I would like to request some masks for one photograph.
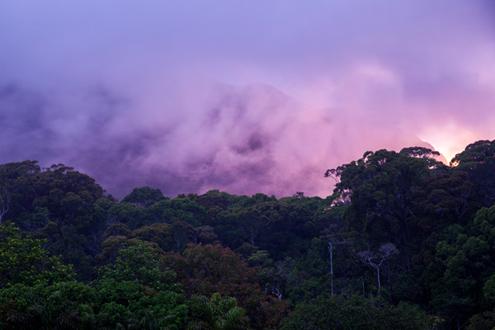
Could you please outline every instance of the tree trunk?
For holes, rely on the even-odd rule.
[[[2,222],[4,217],[9,211],[10,197],[6,189],[1,189],[0,192],[0,225]]]
[[[376,268],[377,272],[377,282],[378,288],[378,292],[379,294],[381,290],[381,286],[380,271],[380,267],[378,267]]]
[[[331,296],[334,296],[334,279],[333,260],[333,245],[331,241],[329,241],[328,244],[329,257],[330,265],[330,276],[331,292]]]

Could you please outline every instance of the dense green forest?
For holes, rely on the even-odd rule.
[[[239,196],[213,190],[201,195],[191,194],[167,198],[157,188],[138,187],[120,201],[109,195],[90,177],[62,164],[43,169],[34,160],[0,165],[0,329],[402,329],[495,329],[495,141],[480,141],[470,145],[447,166],[437,160],[438,153],[421,147],[406,148],[398,152],[383,150],[365,153],[362,158],[326,172],[329,186],[336,185],[328,198],[306,197],[302,192],[282,199],[262,194]]]

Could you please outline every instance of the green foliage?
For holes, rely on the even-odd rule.
[[[338,182],[328,198],[308,197],[301,193],[281,198],[261,194],[238,196],[214,190],[201,195],[191,194],[167,198],[157,189],[148,187],[136,188],[119,202],[107,194],[92,178],[61,164],[43,170],[34,160],[0,165],[0,329],[377,329],[493,329],[495,322],[495,141],[478,141],[456,156],[450,168],[437,161],[438,153],[422,147],[405,148],[399,152],[384,150],[365,153],[362,158],[326,172]]]
[[[494,304],[495,304],[495,274],[492,274],[486,281],[483,287],[483,295],[487,302]]]
[[[386,242],[392,242],[402,251],[408,251],[416,247],[416,233],[420,234],[422,230],[420,220],[416,216],[416,198],[425,188],[426,184],[434,178],[435,173],[443,170],[443,165],[432,158],[438,154],[426,148],[407,148],[398,153],[391,151],[383,150],[365,153],[361,159],[339,167],[334,170],[327,171],[327,176],[336,175],[341,180],[337,183],[335,191],[338,203],[350,203],[346,215],[346,219],[351,229],[357,231],[369,243],[376,247]]]
[[[156,203],[165,199],[165,198],[159,189],[155,189],[150,187],[143,187],[139,188],[136,188],[128,195],[122,199],[122,202],[129,203],[144,207],[148,207]]]
[[[467,330],[493,330],[495,327],[495,310],[490,310],[492,311],[487,311],[477,314],[470,318],[469,322],[467,326]]]
[[[173,255],[168,258],[167,263],[171,265],[177,273],[186,292],[192,295],[196,294],[208,296],[218,293],[224,296],[230,296],[236,298],[240,306],[245,309],[252,325],[258,328],[271,326],[278,323],[280,319],[284,314],[286,309],[285,303],[277,300],[262,291],[255,269],[250,267],[235,253],[231,250],[217,245],[192,245],[187,247],[181,256]]]
[[[467,173],[469,179],[473,184],[477,195],[476,199],[480,202],[480,206],[488,207],[495,203],[495,176],[493,175],[495,168],[495,141],[486,141],[478,141],[467,146],[463,152],[455,156],[451,163],[455,167],[457,171],[461,171]]]
[[[495,264],[493,257],[495,253],[495,206],[488,209],[481,209],[470,224],[464,227],[458,225],[447,228],[442,239],[437,243],[434,263],[429,269],[429,276],[436,279],[431,282],[432,306],[447,319],[453,318],[457,323],[459,317],[463,321],[485,303],[493,303],[493,295]]]
[[[391,329],[420,330],[429,329],[433,324],[434,320],[430,318],[422,311],[414,306],[402,303],[397,306],[387,305],[380,301],[367,299],[357,296],[353,296],[349,298],[339,297],[333,298],[326,296],[321,296],[313,300],[299,304],[294,311],[284,322],[281,329],[285,330],[296,329],[321,330],[326,329],[359,330],[386,330]]]
[[[148,244],[139,241],[137,244],[121,249],[115,262],[102,268],[100,272],[100,279],[105,280],[122,281],[135,282],[158,290],[162,288],[170,287],[175,277],[172,271],[162,271],[160,268],[160,256],[158,251]]]
[[[235,299],[230,297],[223,297],[218,293],[214,293],[209,299],[203,296],[193,296],[189,303],[189,308],[191,320],[188,325],[188,329],[234,330],[246,329],[250,326],[244,310],[236,305],[237,303]]]
[[[106,208],[111,201],[105,196],[102,188],[96,184],[95,180],[70,168],[60,164],[42,170],[36,162],[32,161],[0,165],[0,187],[9,197],[9,211],[4,218],[10,220],[23,230],[31,232],[42,238],[46,239],[46,247],[52,254],[60,255],[65,262],[73,264],[79,277],[88,278],[92,276],[93,266],[93,259],[99,248],[98,238],[103,228],[106,215]]]
[[[70,280],[74,275],[72,267],[64,265],[58,257],[50,256],[47,251],[43,248],[44,240],[27,237],[20,232],[18,228],[10,224],[0,225],[0,288],[10,284],[22,283],[25,284],[50,284],[59,281]]]

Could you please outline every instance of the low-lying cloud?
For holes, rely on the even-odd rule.
[[[110,193],[122,196],[134,186],[147,185],[158,186],[167,194],[201,192],[215,188],[235,193],[264,193],[284,195],[302,191],[308,194],[328,195],[332,183],[322,177],[325,170],[358,157],[366,150],[430,144],[449,158],[475,139],[495,139],[495,43],[492,19],[495,12],[489,1],[349,1],[337,0],[306,3],[287,1],[173,1],[163,2],[105,1],[81,1],[70,4],[60,1],[37,2],[6,0],[0,7],[0,162],[37,158],[44,165],[63,162],[96,177]]]

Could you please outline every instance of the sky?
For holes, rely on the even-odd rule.
[[[217,189],[239,194],[267,193],[282,196],[303,192],[307,195],[329,196],[333,183],[322,176],[325,170],[359,158],[365,151],[384,148],[397,150],[406,146],[429,146],[439,151],[448,160],[470,143],[480,139],[495,139],[495,2],[491,0],[198,0],[137,1],[131,0],[1,0],[0,5],[0,162],[36,159],[43,167],[62,162],[92,176],[108,191],[118,197],[125,195],[134,187],[148,185],[160,188],[165,194],[196,193]]]

